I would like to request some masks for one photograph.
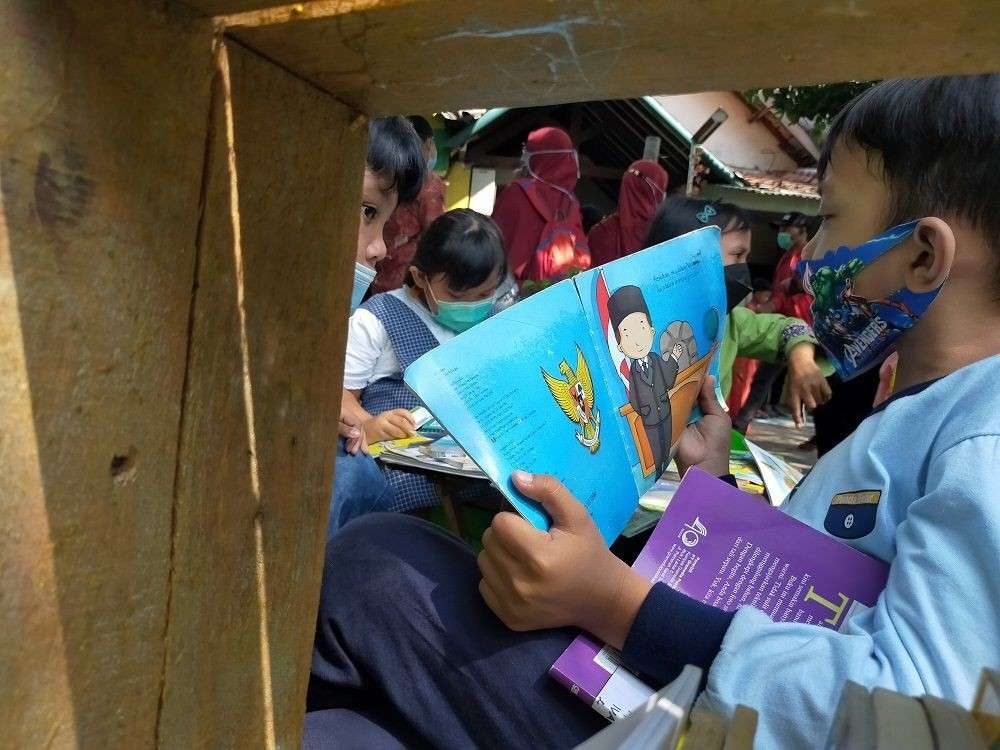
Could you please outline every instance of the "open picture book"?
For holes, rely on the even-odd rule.
[[[514,470],[553,474],[587,507],[608,544],[620,534],[643,496],[669,464],[679,437],[692,417],[703,380],[710,373],[718,378],[718,354],[726,324],[726,294],[717,227],[707,227],[564,280],[501,312],[423,356],[406,369],[404,380],[447,432],[531,524],[545,531],[550,519],[537,503],[517,493],[509,478]]]

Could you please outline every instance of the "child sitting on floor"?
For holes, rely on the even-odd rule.
[[[888,582],[874,607],[849,613],[840,631],[799,623],[776,623],[752,606],[728,614],[638,575],[610,553],[584,507],[552,477],[515,472],[517,489],[544,505],[554,524],[544,534],[516,515],[501,512],[484,535],[478,566],[471,550],[436,527],[405,516],[376,514],[354,523],[328,545],[309,692],[305,745],[319,747],[334,737],[339,746],[573,747],[599,728],[603,720],[545,674],[579,627],[620,650],[625,664],[658,688],[674,679],[687,662],[707,670],[706,707],[728,715],[738,703],[759,711],[757,742],[763,748],[812,748],[824,745],[845,680],[911,694],[932,694],[970,706],[979,670],[1000,655],[1000,492],[996,480],[1000,445],[1000,74],[884,81],[851,102],[832,125],[820,164],[823,225],[806,250],[817,337],[846,378],[856,373],[856,362],[873,366],[894,347],[900,353],[894,392],[846,440],[822,457],[781,510],[891,565]],[[704,416],[681,435],[677,463],[727,474],[731,423],[714,399],[709,378],[699,400]]]
[[[455,209],[440,216],[422,234],[403,288],[375,295],[360,306],[350,319],[344,377],[344,403],[347,410],[362,416],[365,439],[370,443],[410,436],[415,427],[409,411],[420,403],[403,382],[403,370],[419,357],[489,316],[497,289],[507,270],[501,234],[492,219],[469,209]],[[382,467],[392,491],[391,502],[385,507],[372,507],[358,512],[413,510],[439,503],[433,483],[422,473]],[[340,498],[334,497],[332,516],[340,526],[356,514],[343,512],[354,494],[346,487]]]
[[[732,381],[732,368],[737,357],[747,357],[770,362],[788,361],[788,398],[796,426],[803,424],[803,406],[811,410],[829,398],[830,390],[825,378],[815,360],[815,339],[809,327],[801,320],[776,314],[759,314],[739,304],[752,292],[749,269],[746,263],[750,251],[751,237],[750,222],[745,213],[735,206],[671,194],[665,199],[652,222],[646,244],[652,246],[706,226],[716,225],[721,231],[721,249],[726,278],[728,317],[719,360],[720,386],[724,398],[728,398]]]

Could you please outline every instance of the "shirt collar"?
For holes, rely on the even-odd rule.
[[[940,380],[942,378],[935,378],[930,380],[916,384],[895,392],[872,410],[871,414],[875,414],[880,412],[886,408],[890,403],[907,396],[916,395]]]

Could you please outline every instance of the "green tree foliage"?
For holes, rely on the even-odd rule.
[[[744,94],[753,102],[767,103],[777,112],[792,121],[806,120],[811,124],[814,137],[822,138],[829,126],[831,120],[843,106],[856,96],[874,85],[878,81],[868,81],[860,82],[850,81],[848,82],[802,86],[751,89]]]

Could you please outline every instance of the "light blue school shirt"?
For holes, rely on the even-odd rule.
[[[756,748],[814,748],[824,746],[845,680],[913,695],[934,694],[970,707],[981,668],[1000,666],[1000,354],[965,367],[930,384],[900,394],[866,419],[850,437],[819,461],[784,506],[784,511],[826,534],[825,523],[841,537],[864,534],[844,542],[891,564],[888,582],[874,608],[855,613],[840,632],[807,624],[774,623],[761,611],[745,606],[736,613],[710,671],[703,704],[728,715],[737,703],[759,710]],[[872,490],[881,491],[872,517],[831,506],[834,497]]]

